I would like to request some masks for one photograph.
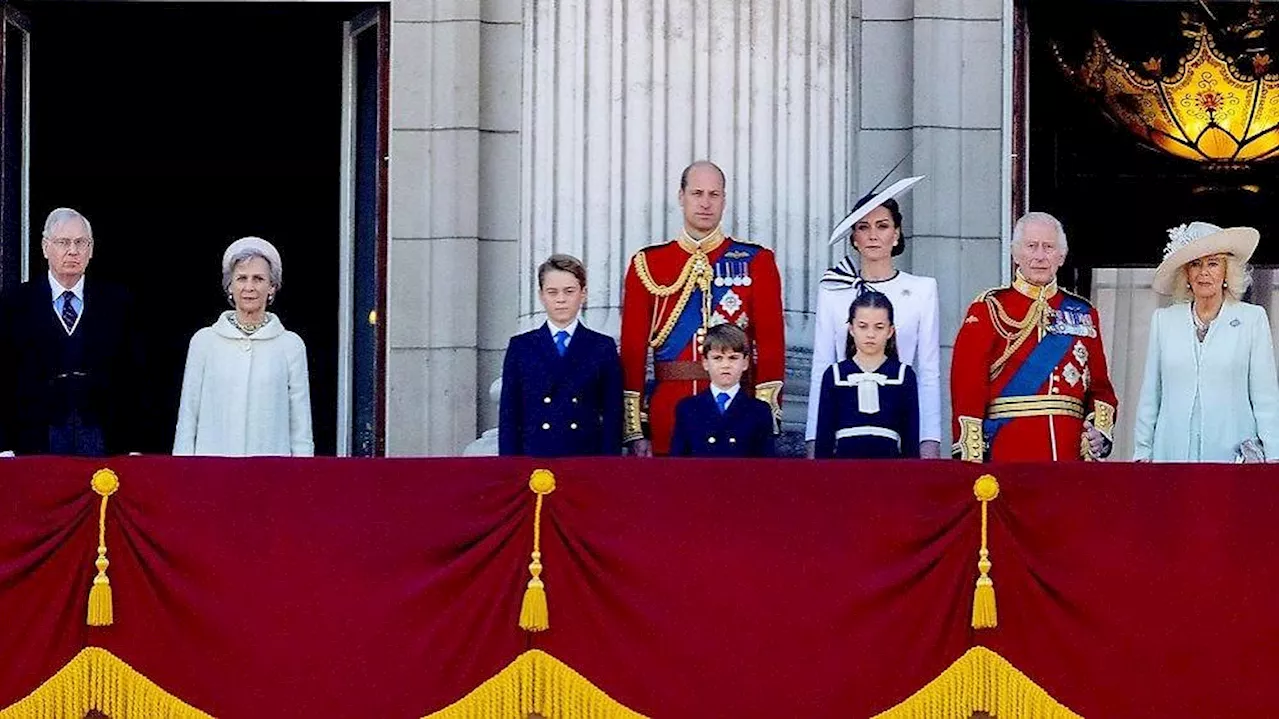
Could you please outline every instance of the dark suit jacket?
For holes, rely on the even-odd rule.
[[[743,385],[722,415],[714,398],[713,390],[709,389],[680,401],[676,408],[676,416],[670,456],[722,457],[771,457],[776,455],[773,415],[769,404],[750,395]]]
[[[142,356],[134,327],[145,319],[132,312],[128,294],[121,288],[85,277],[83,309],[73,337],[81,344],[74,367],[67,367],[63,348],[69,338],[54,310],[47,274],[43,273],[0,299],[0,405],[0,450],[12,450],[19,454],[49,453],[50,426],[64,423],[67,392],[59,376],[76,371],[76,411],[88,426],[101,428],[103,448],[108,455],[141,450],[138,445],[140,430],[150,424],[149,397],[141,383]]]
[[[504,362],[500,405],[499,454],[551,457],[583,455],[621,455],[623,401],[620,363],[615,342],[611,337],[591,330],[579,322],[563,358],[559,354],[545,322],[537,329],[510,338]]]

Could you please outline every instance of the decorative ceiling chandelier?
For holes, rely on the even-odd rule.
[[[1173,71],[1165,74],[1160,58],[1151,58],[1136,69],[1115,54],[1101,36],[1095,33],[1093,44],[1079,67],[1073,68],[1063,59],[1059,46],[1053,48],[1059,64],[1069,78],[1096,99],[1111,118],[1150,145],[1173,156],[1202,163],[1215,168],[1239,167],[1276,157],[1280,131],[1276,128],[1280,114],[1280,86],[1271,56],[1259,50],[1245,55],[1242,63],[1234,62],[1216,46],[1213,37],[1203,24],[1190,23],[1183,33],[1192,39],[1191,48],[1182,55]],[[1241,24],[1250,40],[1261,34],[1256,22],[1267,22],[1251,12],[1252,23]],[[1239,71],[1243,63],[1252,73]]]

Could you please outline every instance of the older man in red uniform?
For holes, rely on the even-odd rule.
[[[1032,461],[1097,460],[1110,454],[1117,401],[1107,370],[1097,312],[1086,299],[1057,288],[1056,273],[1067,252],[1066,235],[1058,221],[1046,213],[1030,213],[1015,223],[1012,252],[1017,269],[1013,285],[984,292],[971,304],[963,320],[954,349],[951,374],[954,437],[953,453],[963,460]]]
[[[706,328],[730,322],[745,330],[752,343],[752,363],[741,388],[770,403],[777,424],[780,419],[780,398],[785,354],[780,279],[773,252],[765,247],[723,235],[719,226],[725,205],[725,178],[723,172],[711,162],[696,162],[683,171],[678,199],[684,215],[684,229],[676,239],[639,250],[630,261],[624,286],[620,344],[624,393],[624,438],[634,455],[668,454],[678,400],[706,389],[709,381],[699,350]],[[654,381],[650,386],[645,379],[649,351],[653,352]],[[643,435],[641,417],[647,399],[650,439]]]

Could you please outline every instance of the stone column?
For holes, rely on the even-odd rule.
[[[521,25],[521,0],[457,0],[433,2],[402,0],[393,4],[389,285],[388,412],[388,453],[393,455],[456,454],[477,435],[477,419],[491,423],[496,415],[488,396],[489,382],[498,374],[507,337],[515,327],[517,270]]]
[[[725,232],[775,249],[783,279],[788,345],[807,353],[811,340],[812,306],[818,274],[829,262],[825,236],[854,198],[852,136],[855,125],[853,21],[849,0],[525,0],[518,313],[523,327],[540,319],[533,269],[548,254],[565,251],[584,260],[589,272],[587,323],[616,337],[620,323],[621,286],[627,261],[642,246],[674,237],[682,225],[676,198],[680,171],[692,161],[705,158],[720,164],[728,176]],[[788,420],[802,422],[808,369],[801,378],[788,372]]]
[[[950,367],[952,350],[963,312],[978,292],[1002,283],[1002,267],[1008,262],[1002,249],[1002,190],[1009,181],[1002,170],[1003,103],[1008,102],[1002,90],[1004,4],[998,0],[967,0],[958,3],[939,0],[863,0],[859,31],[862,56],[859,75],[861,120],[857,137],[858,188],[869,188],[890,166],[914,147],[914,152],[901,174],[927,175],[903,202],[908,245],[898,267],[938,279],[944,440],[950,420]]]

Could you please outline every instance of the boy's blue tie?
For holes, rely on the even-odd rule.
[[[68,331],[75,326],[78,315],[73,303],[74,293],[69,290],[62,293],[61,298],[63,302],[61,313],[61,317]]]
[[[570,336],[568,332],[564,330],[561,330],[556,333],[554,338],[558,353],[562,358],[565,354],[567,349],[567,342]]]
[[[716,401],[718,405],[720,413],[724,414],[730,401],[730,396],[724,392],[718,392],[716,395]]]

